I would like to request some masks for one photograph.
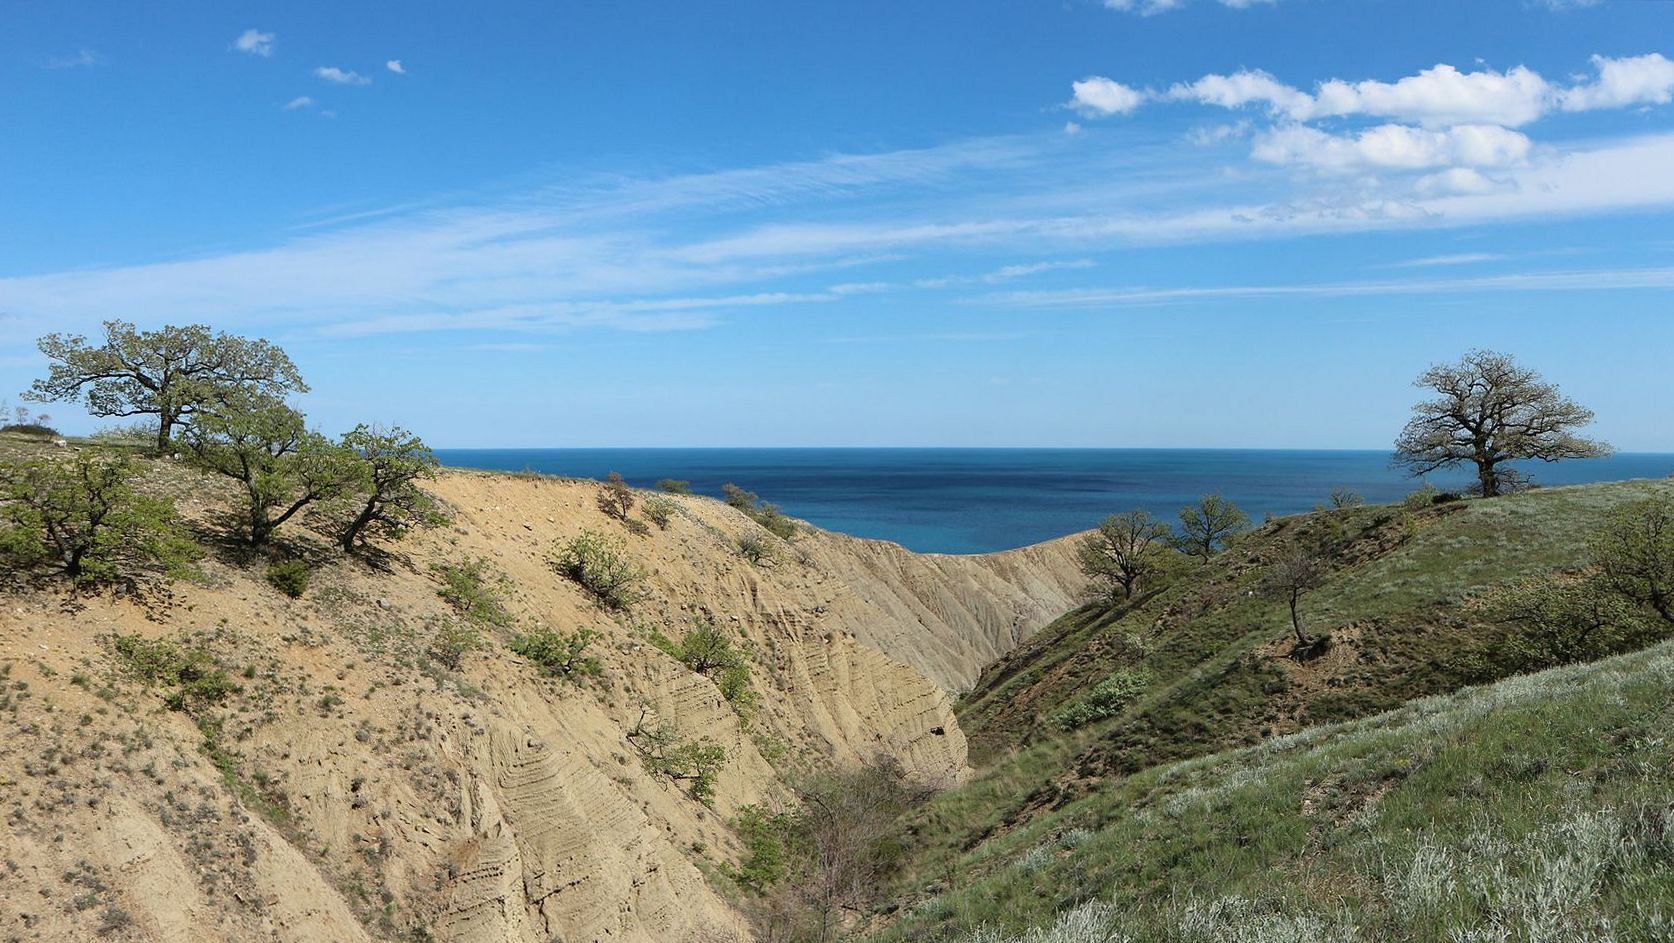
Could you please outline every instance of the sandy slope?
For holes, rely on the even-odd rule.
[[[912,554],[893,545],[816,532],[780,549],[776,563],[754,567],[736,552],[736,539],[757,526],[723,504],[687,496],[668,529],[633,537],[594,507],[595,484],[450,471],[433,489],[455,510],[454,523],[411,539],[386,573],[342,559],[325,564],[302,600],[285,599],[251,570],[212,560],[204,585],[176,584],[169,599],[74,598],[50,590],[6,599],[0,618],[0,758],[0,940],[224,940],[663,941],[747,939],[737,915],[706,875],[738,852],[726,821],[742,804],[786,802],[785,781],[815,767],[889,753],[925,780],[955,781],[965,774],[965,744],[946,691],[969,684],[981,666],[1067,607],[1077,580],[1065,541],[979,558]],[[512,630],[489,630],[490,645],[450,672],[424,657],[438,628],[452,617],[430,574],[432,564],[482,556],[507,577],[504,596],[520,627],[597,628],[604,676],[583,685],[543,678],[502,646]],[[219,724],[215,766],[193,716],[165,708],[159,692],[129,679],[101,637],[112,631],[170,638],[193,633],[239,676],[240,694],[195,718]],[[650,596],[624,616],[605,613],[546,563],[552,545],[586,528],[617,533],[649,573]],[[760,705],[746,726],[712,683],[646,642],[650,629],[677,636],[701,617],[732,629],[751,652]],[[687,740],[708,735],[728,751],[712,809],[643,764],[633,730],[658,725]]]

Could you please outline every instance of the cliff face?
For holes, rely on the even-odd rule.
[[[726,823],[744,804],[787,802],[786,782],[812,769],[891,755],[922,780],[953,783],[965,775],[965,743],[947,693],[970,684],[982,666],[1066,608],[1078,579],[1065,541],[989,556],[915,555],[893,545],[812,531],[755,565],[739,554],[738,538],[762,531],[736,511],[704,498],[682,497],[668,527],[635,536],[596,509],[597,484],[449,471],[432,488],[455,512],[450,525],[409,538],[381,568],[339,559],[324,564],[301,599],[287,599],[261,579],[261,567],[211,559],[204,580],[150,592],[70,597],[50,586],[9,597],[0,613],[0,838],[0,938],[210,940],[657,941],[748,939],[747,929],[712,882],[739,848]],[[606,612],[548,563],[553,545],[586,529],[615,535],[648,574],[645,598],[624,613]],[[651,643],[712,621],[748,653],[756,704],[729,703],[715,684]],[[513,623],[476,627],[481,647],[450,645],[464,621],[438,594],[435,566],[481,558]],[[517,631],[593,629],[602,674],[579,683],[546,677],[505,646]],[[163,641],[212,657],[239,687],[212,697],[191,686],[192,673],[159,669],[116,635]],[[691,797],[690,768],[659,771],[647,758],[704,742],[724,749],[711,807]],[[198,517],[215,512],[212,498],[182,501]]]

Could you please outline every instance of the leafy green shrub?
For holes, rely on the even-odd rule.
[[[723,697],[747,720],[749,711],[759,700],[759,696],[751,686],[751,671],[747,665],[740,663],[721,670],[715,677],[715,683]]]
[[[190,713],[202,708],[216,706],[240,688],[216,661],[210,652],[198,646],[188,646],[166,639],[149,639],[137,634],[118,634],[110,638],[111,649],[130,675],[150,686],[163,689],[165,703],[170,709]]]
[[[674,501],[665,497],[651,497],[643,501],[641,507],[643,516],[660,529],[666,529],[678,507]]]
[[[636,501],[636,495],[619,472],[611,471],[596,498],[596,503],[600,510],[608,516],[626,523]]]
[[[534,662],[545,674],[577,680],[582,677],[600,675],[602,668],[597,659],[584,653],[590,644],[601,636],[590,629],[580,629],[571,633],[562,633],[552,630],[541,630],[516,636],[508,646],[513,652]]]
[[[774,561],[777,556],[771,544],[761,534],[751,533],[739,538],[738,545],[740,553],[753,565],[761,565]]]
[[[1069,731],[1120,714],[1143,694],[1151,680],[1149,674],[1142,669],[1123,668],[1107,677],[1085,695],[1050,715],[1047,722],[1062,730]]]
[[[468,652],[486,647],[486,643],[481,634],[469,625],[447,620],[435,632],[428,651],[431,657],[448,669],[458,671],[462,665],[464,656]]]
[[[1490,641],[1493,656],[1502,672],[1530,672],[1579,661],[1589,661],[1648,643],[1627,601],[1609,591],[1595,574],[1576,575],[1545,575],[1526,579],[1502,588],[1488,597],[1488,612],[1508,629],[1505,638]]]
[[[658,489],[671,494],[693,494],[691,483],[685,480],[664,478],[655,483]]]
[[[788,876],[801,836],[796,816],[784,812],[774,813],[759,805],[742,806],[732,822],[733,829],[743,843],[745,852],[738,866],[723,865],[723,872],[746,891],[761,895]]]
[[[653,771],[677,781],[690,781],[690,792],[693,798],[707,805],[712,804],[716,780],[727,759],[724,747],[707,736],[691,741],[683,741],[651,758],[650,763]]]
[[[1218,493],[1212,493],[1201,498],[1198,503],[1184,507],[1180,511],[1180,531],[1175,540],[1180,551],[1206,560],[1225,547],[1229,540],[1248,529],[1249,523],[1247,515],[1235,504]]]
[[[291,598],[298,598],[306,591],[312,572],[306,561],[299,559],[291,559],[273,563],[267,568],[265,576],[268,583]]]
[[[687,631],[677,643],[658,633],[652,633],[651,641],[653,645],[679,660],[694,672],[710,676],[725,699],[743,714],[760,699],[750,685],[751,675],[748,658],[728,633],[711,623],[705,623]]]
[[[433,571],[442,582],[437,594],[455,608],[457,612],[474,623],[503,627],[512,623],[512,616],[499,597],[506,580],[493,571],[491,564],[484,557],[433,566]]]
[[[794,521],[780,512],[776,505],[761,501],[758,495],[731,483],[727,483],[722,486],[726,503],[743,513],[772,534],[786,540],[793,540],[799,530]]]
[[[66,461],[38,460],[9,465],[0,470],[0,559],[21,571],[50,562],[77,583],[107,582],[152,569],[170,575],[187,575],[201,552],[178,518],[172,501],[140,494],[133,486],[138,473],[131,459],[119,456],[81,455]]]
[[[1658,497],[1621,508],[1611,514],[1605,527],[1592,541],[1589,549],[1601,572],[1601,579],[1612,592],[1640,606],[1649,608],[1665,621],[1674,624],[1674,498]]]
[[[611,609],[627,609],[641,598],[641,585],[646,577],[646,573],[629,559],[621,542],[593,531],[583,531],[579,536],[557,544],[552,557],[553,567],[590,593],[601,605]]]

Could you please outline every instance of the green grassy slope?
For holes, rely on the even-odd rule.
[[[1187,809],[1181,790],[1241,791],[1249,773],[1228,773],[1318,745],[1315,734],[1285,735],[1373,715],[1425,696],[1442,695],[1547,667],[1513,644],[1517,627],[1495,620],[1479,601],[1497,586],[1584,566],[1587,540],[1614,508],[1674,491],[1674,481],[1638,481],[1538,491],[1492,500],[1322,511],[1266,523],[1210,562],[1179,573],[1163,588],[1122,608],[1083,607],[1066,615],[986,672],[959,706],[979,770],[971,782],[934,799],[909,825],[916,852],[900,873],[900,899],[923,900],[928,888],[956,888],[924,912],[963,931],[989,918],[1010,925],[1031,922],[1081,900],[1116,895],[1128,905],[1151,893],[1178,879],[1223,896],[1244,893],[1232,869],[1249,867],[1257,885],[1269,878],[1262,869],[1278,863],[1302,889],[1319,877],[1304,860],[1322,848],[1323,834],[1302,810],[1359,801],[1338,792],[1388,792],[1398,785],[1383,766],[1354,769],[1340,752],[1341,777],[1370,785],[1334,785],[1318,757],[1291,770],[1308,769],[1256,803],[1249,822],[1222,821],[1227,807],[1197,803],[1197,813],[1131,821],[1096,868],[1059,871],[1057,861],[1086,862],[1100,857],[1041,846],[1055,831],[1108,828],[1136,804]],[[1263,587],[1270,569],[1286,552],[1300,548],[1319,556],[1329,575],[1302,600],[1306,629],[1333,637],[1325,651],[1298,654],[1284,601]],[[1550,745],[1541,730],[1519,726],[1546,723],[1539,686],[1523,689],[1528,709],[1499,728],[1497,750],[1535,762]],[[1144,681],[1138,695],[1103,719],[1066,731],[1063,716],[1113,676]],[[1517,813],[1556,829],[1572,809],[1549,803]],[[1344,858],[1327,868],[1322,893],[1336,893],[1347,870],[1367,865]],[[1046,883],[994,862],[1027,852]],[[1451,796],[1460,802],[1535,801],[1529,794],[1495,797],[1464,792]],[[1567,744],[1579,769],[1608,758],[1584,752],[1597,744]],[[1504,771],[1478,766],[1478,784],[1517,773],[1513,759]],[[1440,792],[1413,797],[1413,816],[1437,814],[1424,806]],[[1243,761],[1196,759],[1244,746]],[[1373,740],[1338,731],[1331,742],[1355,742],[1368,751]],[[1149,841],[1152,850],[1135,857],[1116,846]],[[1344,832],[1360,856],[1373,846]],[[1022,891],[1037,885],[1058,890],[1040,897]],[[1402,721],[1386,719],[1363,729],[1385,729]],[[1446,761],[1468,765],[1469,748]]]
[[[946,863],[937,893],[919,900],[881,939],[1052,943],[1182,941],[1598,941],[1667,941],[1674,928],[1674,648],[1666,643],[1648,650],[1420,700],[1369,719],[1316,728],[1242,749],[1153,768],[1103,785]]]

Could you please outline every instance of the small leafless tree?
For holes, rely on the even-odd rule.
[[[1293,629],[1299,646],[1309,646],[1317,640],[1304,632],[1299,612],[1299,603],[1304,594],[1322,585],[1326,576],[1326,568],[1317,557],[1297,548],[1280,558],[1268,574],[1267,585],[1269,591],[1286,599]]]

